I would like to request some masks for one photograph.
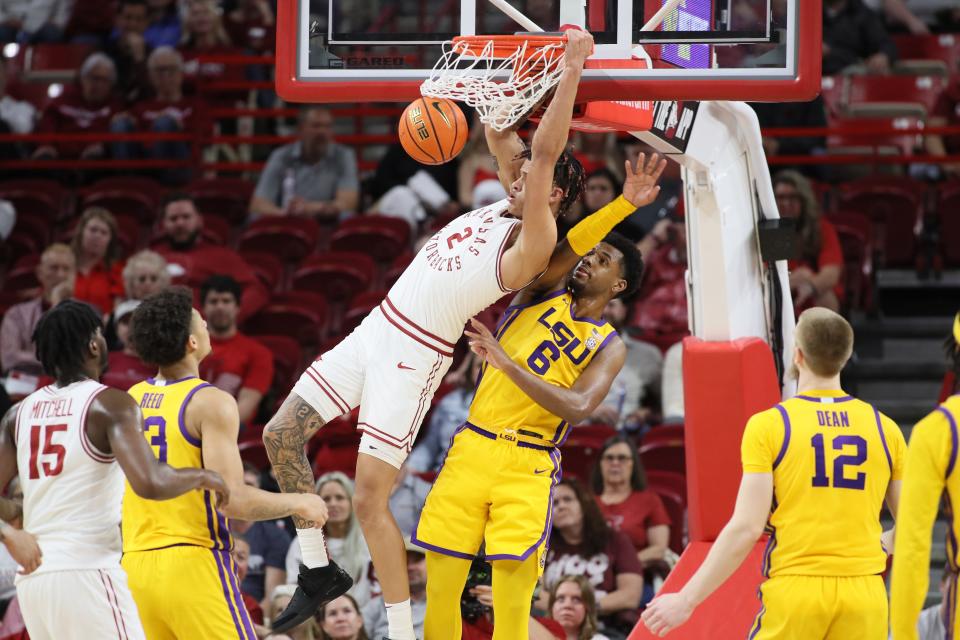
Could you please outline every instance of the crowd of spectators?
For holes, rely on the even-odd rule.
[[[636,442],[657,425],[683,422],[682,339],[687,333],[687,240],[679,169],[670,166],[655,204],[626,218],[617,230],[636,242],[644,256],[647,274],[635,299],[611,301],[605,314],[628,346],[626,362],[603,402],[585,422],[618,433],[598,448],[592,476],[563,480],[554,493],[553,528],[531,638],[614,640],[625,637],[675,559],[668,541],[683,522],[672,521],[658,493],[648,486]],[[118,212],[101,205],[82,208],[75,222],[43,250],[35,264],[35,285],[5,312],[0,330],[0,367],[20,395],[44,382],[32,345],[33,328],[44,311],[68,296],[88,302],[103,314],[111,352],[104,384],[124,389],[153,374],[128,343],[132,313],[142,299],[172,284],[189,286],[208,324],[213,350],[202,366],[202,376],[237,399],[244,434],[254,434],[287,388],[278,385],[276,356],[243,326],[269,303],[274,292],[235,245],[206,231],[204,221],[219,213],[199,209],[195,197],[178,189],[194,177],[186,163],[151,174],[168,189],[159,209],[140,218],[157,222],[124,248]],[[266,0],[118,0],[115,12],[82,0],[0,0],[0,43],[81,42],[98,48],[79,64],[77,79],[41,110],[7,93],[6,68],[0,56],[0,133],[204,133],[215,127],[227,132],[237,124],[210,118],[207,110],[244,100],[229,92],[209,101],[199,98],[197,87],[215,80],[269,80],[269,69],[201,61],[201,55],[270,53],[274,44],[274,8]],[[275,218],[311,219],[329,230],[344,219],[373,212],[403,218],[410,226],[412,251],[454,214],[494,202],[506,196],[477,123],[458,161],[433,168],[416,164],[395,144],[388,148],[372,175],[360,174],[356,149],[336,141],[336,118],[330,109],[309,106],[298,113],[295,141],[273,149],[251,190],[246,224]],[[824,73],[889,74],[899,58],[889,30],[926,33],[957,28],[960,12],[947,0],[824,0]],[[375,573],[353,509],[353,484],[345,469],[321,474],[315,486],[331,513],[324,531],[330,556],[355,578],[351,593],[328,604],[315,619],[279,638],[381,639],[387,620]],[[819,170],[778,171],[772,180],[781,216],[796,220],[796,255],[790,262],[790,284],[798,312],[811,305],[845,309],[844,260],[840,240],[810,179],[826,178]],[[390,498],[391,508],[408,540],[455,429],[466,419],[480,362],[468,354],[450,372]],[[291,522],[232,522],[244,600],[263,638],[272,615],[286,607],[301,557]],[[561,234],[620,194],[624,158],[634,160],[647,147],[606,134],[576,135],[570,141],[587,172],[584,198],[558,224]],[[0,143],[0,159],[188,159],[192,146],[185,140]],[[754,105],[763,127],[826,126],[829,114],[823,98],[807,103]],[[421,631],[426,599],[426,564],[423,551],[406,543],[414,620]],[[763,138],[768,157],[825,153],[825,136]],[[960,84],[955,79],[940,97],[929,124],[960,124]],[[960,136],[928,135],[925,146],[933,156],[958,153]],[[247,461],[244,481],[256,486],[276,487],[268,471]],[[13,596],[9,564],[0,551],[0,607]],[[465,625],[464,637],[490,638],[490,613]],[[478,585],[468,594],[482,604],[492,602],[488,585]],[[260,90],[254,95],[259,106],[274,106],[273,92]],[[945,164],[945,174],[960,174],[960,164]]]

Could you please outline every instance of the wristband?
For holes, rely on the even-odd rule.
[[[636,210],[635,206],[622,195],[597,211],[579,222],[568,232],[567,237],[568,244],[577,255],[584,255],[594,248],[621,221]]]

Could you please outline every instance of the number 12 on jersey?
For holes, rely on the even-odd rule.
[[[858,467],[867,460],[867,443],[864,438],[854,435],[838,435],[832,439],[831,448],[836,451],[844,452],[846,447],[855,447],[855,453],[838,455],[833,461],[832,486],[836,488],[854,489],[863,490],[865,486],[865,472],[858,472],[854,478],[845,477],[845,467],[850,466]],[[831,487],[831,480],[826,471],[826,453],[825,438],[823,434],[815,434],[811,440],[815,458],[815,474],[812,480],[812,487]]]

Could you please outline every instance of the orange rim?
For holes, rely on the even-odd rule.
[[[455,44],[465,43],[467,45],[461,53],[472,56],[480,56],[488,43],[493,42],[493,59],[506,59],[513,55],[527,42],[527,58],[548,46],[566,43],[566,36],[560,35],[535,35],[525,34],[523,35],[481,35],[459,36],[452,39]]]

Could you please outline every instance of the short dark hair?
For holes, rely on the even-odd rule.
[[[611,232],[604,238],[603,242],[617,249],[623,257],[621,264],[621,275],[626,282],[626,288],[615,297],[628,300],[635,294],[641,283],[644,267],[642,256],[635,243],[626,237],[616,232]]]
[[[67,379],[76,377],[81,373],[87,354],[87,345],[98,329],[103,330],[100,315],[88,304],[74,300],[64,300],[44,314],[38,322],[31,337],[35,344],[37,357],[46,373],[58,379]]]
[[[174,190],[170,192],[162,199],[160,209],[161,219],[165,216],[168,205],[174,202],[184,201],[188,201],[196,205],[193,196],[186,192]]]
[[[605,167],[602,167],[587,175],[585,181],[587,182],[595,178],[603,178],[609,181],[616,192],[619,181],[615,174],[609,169]]]
[[[134,349],[145,363],[155,366],[168,366],[184,359],[191,328],[193,306],[191,292],[183,287],[171,287],[145,299],[133,313],[133,323],[130,338]]]
[[[626,444],[630,451],[632,466],[630,478],[631,491],[642,491],[646,489],[647,485],[646,475],[635,444],[629,437],[623,434],[618,434],[609,438],[603,443],[591,472],[590,485],[596,495],[602,494],[604,489],[601,468],[601,460],[605,452],[617,444]]]
[[[221,274],[215,274],[206,279],[201,285],[200,296],[201,305],[206,303],[207,296],[210,292],[221,293],[229,293],[233,295],[237,304],[240,305],[242,294],[242,287],[232,276]]]
[[[585,182],[585,172],[582,165],[569,149],[565,149],[557,160],[554,168],[553,185],[559,187],[563,192],[558,211],[558,217],[564,215],[575,202],[579,200],[583,193]],[[528,159],[532,157],[532,150],[528,147],[519,156]]]

